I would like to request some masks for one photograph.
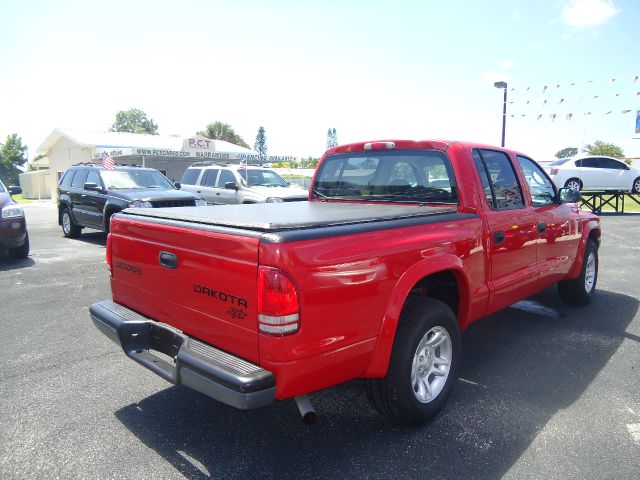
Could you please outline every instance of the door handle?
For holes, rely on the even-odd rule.
[[[539,233],[543,233],[545,232],[547,228],[546,224],[542,223],[538,223],[537,225],[537,229]]]
[[[159,255],[159,261],[161,265],[167,268],[172,269],[176,269],[178,265],[178,258],[176,254],[169,252],[161,251]]]
[[[217,196],[221,195],[219,194],[221,193],[216,193]]]
[[[497,244],[504,242],[505,238],[505,234],[504,231],[496,231],[493,236],[494,240],[494,243]]]

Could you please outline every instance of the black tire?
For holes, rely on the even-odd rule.
[[[635,179],[632,185],[632,193],[640,193],[640,177],[639,177]]]
[[[596,244],[593,240],[588,240],[586,246],[580,275],[575,279],[558,282],[558,288],[561,298],[568,303],[575,305],[586,305],[590,303],[595,293],[598,274],[598,252]],[[593,274],[592,282],[587,282],[589,257],[593,254],[593,266],[595,270]]]
[[[386,378],[367,380],[367,394],[370,401],[379,412],[393,421],[409,425],[417,425],[425,423],[437,414],[447,402],[452,386],[455,380],[460,350],[460,335],[456,318],[451,309],[444,303],[434,299],[412,296],[406,301],[397,329]],[[424,338],[435,338],[426,336],[435,329],[444,329],[448,335],[450,350],[449,370],[444,383],[430,400],[424,402],[417,399],[421,392],[415,393],[412,377],[412,371],[414,364],[414,357],[418,359],[417,350]],[[432,359],[443,358],[443,350],[438,353],[434,350]],[[428,373],[423,378],[428,382],[432,375]]]
[[[30,248],[29,237],[27,232],[24,244],[22,246],[11,249],[8,249],[8,254],[10,258],[17,259],[21,259],[26,258],[29,254]]]
[[[578,191],[582,190],[583,186],[582,182],[577,178],[569,178],[565,183],[565,188],[571,188],[570,184],[571,185],[576,182],[579,186]]]
[[[65,237],[70,238],[77,238],[81,234],[82,228],[74,223],[73,219],[68,209],[69,208],[63,208],[61,215],[61,220],[63,233]]]

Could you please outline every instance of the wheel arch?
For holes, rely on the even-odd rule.
[[[408,297],[416,293],[442,301],[451,307],[457,318],[459,329],[468,323],[470,296],[469,280],[460,258],[453,255],[446,254],[436,257],[431,257],[413,265],[403,274],[396,284],[389,299],[383,318],[370,364],[364,376],[369,377],[381,377],[386,374],[397,329],[402,311]],[[434,284],[437,288],[428,288]]]
[[[71,207],[71,202],[69,196],[60,196],[58,203],[58,225],[62,225],[62,216],[64,209],[68,210],[69,214],[73,221],[76,221]]]
[[[122,206],[112,203],[107,203],[103,211],[103,227],[105,231],[109,232],[108,223],[112,215],[119,212],[123,209]]]
[[[572,267],[566,277],[566,279],[573,279],[577,278],[581,270],[584,258],[584,254],[588,240],[592,240],[596,243],[596,247],[599,248],[601,236],[601,231],[598,220],[593,220],[588,222],[583,231],[583,233],[576,256],[576,259]]]

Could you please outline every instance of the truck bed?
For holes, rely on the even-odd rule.
[[[312,202],[290,202],[292,203],[235,205],[221,206],[169,208],[132,208],[122,211],[133,220],[172,224],[189,228],[219,231],[245,236],[260,237],[265,241],[280,242],[351,233],[357,233],[384,228],[390,228],[450,220],[451,215],[458,217],[467,215],[456,213],[456,206],[389,205]]]

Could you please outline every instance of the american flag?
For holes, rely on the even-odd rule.
[[[115,161],[111,155],[111,154],[107,152],[104,152],[101,154],[102,158],[102,166],[107,170],[115,170],[116,166]]]
[[[245,159],[242,159],[239,165],[239,170],[246,170],[248,165],[247,160],[247,158],[243,158]]]

